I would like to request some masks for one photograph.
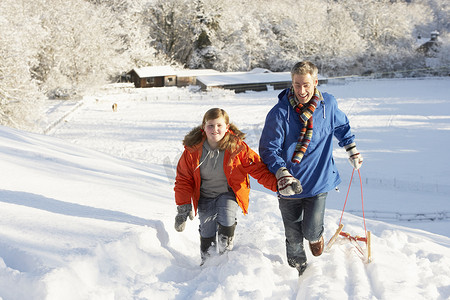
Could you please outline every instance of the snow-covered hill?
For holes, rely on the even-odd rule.
[[[200,266],[198,220],[189,221],[185,232],[179,233],[173,229],[175,210],[173,195],[174,166],[182,150],[181,139],[188,130],[198,124],[207,108],[219,106],[227,110],[231,118],[248,136],[248,144],[256,150],[265,115],[275,102],[277,91],[236,95],[222,90],[203,95],[182,89],[109,89],[91,97],[44,135],[33,134],[0,126],[0,298],[5,299],[448,299],[450,295],[450,248],[448,210],[448,147],[450,143],[449,79],[360,81],[320,87],[337,97],[342,109],[348,113],[365,160],[362,168],[365,208],[374,217],[366,219],[367,229],[372,232],[373,262],[364,265],[350,244],[340,241],[330,251],[317,258],[308,254],[310,266],[301,278],[286,264],[283,227],[275,195],[253,181],[249,215],[239,215],[235,249]],[[329,238],[337,228],[351,170],[342,149],[335,149],[335,158],[344,181],[340,193],[331,192],[327,203],[325,237]],[[348,232],[363,235],[358,182],[354,182],[347,208],[356,214],[345,213],[343,221]],[[389,213],[401,216],[424,213],[442,216],[434,221],[391,219]],[[48,125],[65,114],[63,106],[54,103],[49,108]],[[118,102],[118,112],[112,112],[111,105]]]

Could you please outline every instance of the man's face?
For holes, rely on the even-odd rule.
[[[295,94],[297,98],[302,104],[306,103],[313,97],[314,93],[314,89],[317,85],[318,84],[318,80],[313,78],[310,74],[303,75],[295,74],[292,79],[292,82],[294,89]]]

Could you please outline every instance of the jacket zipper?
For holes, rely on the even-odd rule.
[[[325,104],[323,100],[322,99],[321,104],[323,108],[323,119],[326,119]]]

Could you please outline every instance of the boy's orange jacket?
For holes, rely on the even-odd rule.
[[[239,141],[237,149],[231,153],[225,150],[223,168],[229,185],[235,193],[237,202],[245,215],[248,211],[250,189],[249,174],[265,187],[275,192],[277,191],[277,181],[275,175],[268,170],[266,166],[261,160],[258,154],[251,149],[245,142]],[[191,147],[186,147],[177,165],[177,172],[174,190],[175,192],[175,200],[177,205],[193,203],[195,213],[197,213],[198,201],[200,197],[200,188],[201,180],[199,163],[203,147],[203,142],[195,146]]]

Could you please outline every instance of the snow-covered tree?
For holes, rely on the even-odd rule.
[[[191,68],[213,68],[217,58],[217,49],[212,44],[212,39],[219,26],[219,20],[221,13],[222,7],[216,3],[218,1],[198,0],[195,3],[196,18],[193,25],[194,41],[194,47],[193,52],[189,60],[188,65]]]
[[[349,11],[342,6],[335,2],[329,2],[324,8],[327,10],[321,14],[322,18],[320,18],[322,29],[319,50],[316,55],[316,62],[321,73],[330,76],[336,76],[348,74],[360,74],[363,69],[363,56],[367,49],[367,42],[358,33],[358,28],[354,21],[351,17]],[[345,73],[341,72],[346,69]]]
[[[35,71],[44,89],[48,91],[60,88],[78,90],[104,82],[113,72],[117,72],[119,52],[121,48],[121,40],[111,28],[119,27],[113,15],[103,7],[94,5],[82,0],[50,0],[45,2],[45,8],[41,13],[41,25],[47,32],[45,42],[39,55],[40,63]]]
[[[129,71],[131,68],[159,64],[171,63],[164,52],[159,52],[151,45],[155,39],[151,35],[151,30],[146,21],[147,11],[149,7],[153,2],[148,2],[140,0],[88,0],[92,3],[105,9],[109,9],[115,18],[116,25],[108,28],[109,35],[120,38],[121,44],[120,49],[117,51],[119,55],[119,60],[121,63],[120,70],[115,71]]]
[[[42,96],[56,90],[81,91],[114,78],[121,73],[136,67],[151,65],[176,64],[194,68],[212,68],[222,71],[240,71],[260,67],[276,71],[287,71],[297,60],[313,60],[319,67],[322,74],[329,76],[370,73],[392,74],[406,70],[412,74],[427,65],[424,56],[417,52],[417,35],[427,37],[434,29],[440,32],[440,46],[433,64],[444,70],[449,66],[450,5],[444,0],[313,0],[250,0],[246,1],[226,0],[1,0],[0,8],[0,124],[19,127],[24,119],[30,126],[36,118],[32,116]]]
[[[403,62],[411,62],[415,56],[415,37],[414,30],[417,25],[427,21],[426,18],[427,10],[423,7],[400,1],[394,2],[387,0],[351,0],[347,1],[342,1],[342,5],[349,13],[353,21],[358,29],[359,35],[367,45],[367,49],[364,56],[364,60],[366,71],[394,71],[408,68],[408,64]]]
[[[193,51],[197,33],[195,29],[196,19],[195,2],[180,0],[157,0],[149,6],[144,13],[144,24],[150,27],[150,34],[153,40],[152,43],[153,47],[162,53],[184,65],[187,64]]]
[[[422,35],[427,35],[431,32],[436,30],[443,34],[450,31],[450,5],[448,1],[444,0],[412,0],[415,6],[419,6],[423,8],[423,15],[428,21],[417,25],[419,30],[418,33]]]
[[[39,104],[42,97],[38,90],[37,86],[32,79],[31,67],[36,63],[35,57],[44,34],[38,23],[39,19],[33,14],[38,5],[24,0],[4,0],[0,2],[0,124],[3,125],[26,129],[33,130],[35,120],[39,116],[40,108]]]
[[[258,46],[259,20],[254,19],[253,10],[248,9],[248,3],[232,0],[227,2],[221,1],[214,1],[215,3],[210,2],[210,8],[217,9],[219,6],[221,14],[216,18],[217,25],[210,37],[212,45],[216,51],[216,57],[212,67],[222,71],[247,70],[251,67],[251,57],[261,50]],[[245,14],[239,12],[245,11]],[[251,24],[249,20],[252,20]]]

